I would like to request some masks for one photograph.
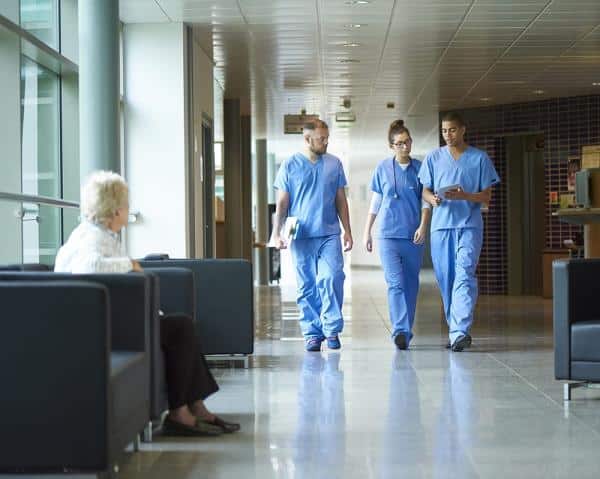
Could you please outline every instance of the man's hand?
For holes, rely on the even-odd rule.
[[[458,189],[452,190],[447,191],[445,194],[446,199],[455,200],[468,200],[469,198],[469,194],[465,192],[462,188],[459,187]]]
[[[143,272],[143,268],[141,266],[138,261],[132,259],[131,261],[132,263],[132,271],[135,272]]]
[[[415,232],[413,240],[414,243],[419,245],[424,243],[426,235],[426,230],[427,228],[423,226],[420,226]]]
[[[287,249],[287,245],[285,241],[279,236],[281,235],[274,235],[273,237],[272,244],[273,242],[275,248],[279,250],[283,249]]]
[[[353,245],[353,239],[351,234],[349,233],[344,233],[344,239],[343,237],[344,247],[344,252],[350,251],[352,249]]]
[[[368,252],[372,252],[372,238],[371,234],[367,233],[366,232],[363,238],[363,243],[365,247]]]

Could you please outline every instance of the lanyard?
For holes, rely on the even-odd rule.
[[[392,161],[392,165],[394,184],[394,193],[393,198],[398,199],[399,195],[397,190],[396,169],[396,162],[394,157],[390,160]],[[410,162],[409,165],[402,176],[402,188],[406,187],[406,179],[407,171],[410,166]]]

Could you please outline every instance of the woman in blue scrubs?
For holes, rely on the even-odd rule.
[[[463,119],[456,113],[447,113],[442,120],[441,130],[446,145],[428,154],[419,173],[419,178],[423,186],[423,198],[434,206],[431,229],[431,255],[436,276],[441,292],[446,319],[449,329],[449,348],[458,352],[470,347],[472,340],[470,334],[478,292],[476,270],[482,245],[483,233],[482,204],[488,205],[491,199],[491,187],[501,182],[491,161],[486,153],[467,144],[464,139],[466,129]]]
[[[379,163],[371,181],[372,201],[365,228],[364,243],[367,251],[372,252],[372,229],[375,219],[379,216],[377,235],[380,255],[386,281],[388,285],[388,301],[393,341],[398,349],[407,349],[411,339],[419,285],[419,275],[423,253],[423,246],[431,213],[429,205],[422,203],[422,187],[417,177],[422,163],[410,157],[412,142],[409,130],[404,126],[403,120],[396,120],[389,126],[388,141],[393,154]]]

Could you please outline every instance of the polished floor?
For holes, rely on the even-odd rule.
[[[567,409],[562,402],[562,384],[553,378],[551,302],[540,298],[480,297],[473,334],[475,346],[466,353],[450,353],[443,346],[447,340],[438,295],[430,272],[423,273],[414,340],[409,351],[395,351],[389,338],[385,287],[381,271],[353,270],[347,282],[345,310],[347,320],[341,352],[304,353],[296,321],[292,287],[261,287],[256,294],[257,332],[256,350],[249,369],[223,366],[214,370],[222,389],[207,403],[214,411],[242,423],[241,433],[207,439],[178,439],[157,437],[154,443],[144,445],[140,453],[128,454],[121,467],[121,478],[302,478],[586,478],[600,478],[600,390],[577,389]]]

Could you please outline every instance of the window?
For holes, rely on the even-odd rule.
[[[22,193],[55,198],[61,198],[60,143],[60,81],[58,75],[42,67],[26,57],[22,57],[21,68],[21,105]],[[61,212],[59,208],[30,204],[23,204],[23,261],[30,263],[52,263],[61,242]]]
[[[21,24],[22,28],[26,30],[48,45],[56,50],[59,50],[59,11],[58,0],[21,0],[20,9]]]

